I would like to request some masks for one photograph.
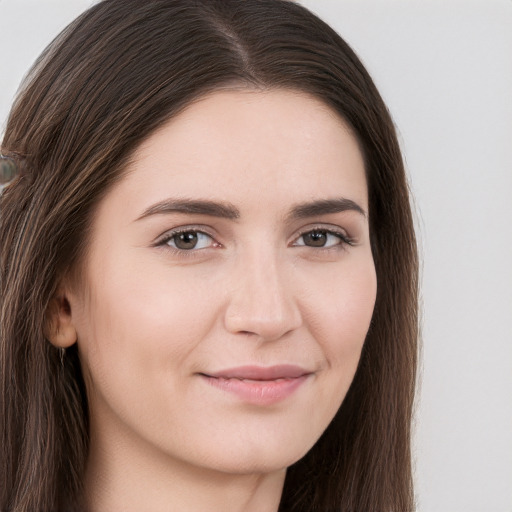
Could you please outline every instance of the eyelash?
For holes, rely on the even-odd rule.
[[[181,234],[202,234],[207,236],[212,239],[214,245],[220,246],[221,245],[214,241],[214,237],[205,230],[197,227],[183,227],[170,231],[163,235],[160,239],[156,241],[155,246],[164,248],[174,252],[177,254],[185,256],[191,256],[199,250],[194,248],[190,249],[179,249],[179,248],[170,246],[169,242]]]
[[[315,226],[314,228],[309,228],[298,235],[295,240],[298,240],[308,234],[316,232],[321,232],[330,235],[334,236],[340,240],[340,243],[331,246],[325,247],[321,246],[317,248],[325,251],[330,250],[334,250],[345,249],[347,244],[349,246],[354,246],[355,240],[347,235],[345,232],[336,229],[332,227],[319,226]],[[314,249],[316,247],[312,246],[300,245],[300,247],[309,247]]]
[[[356,241],[350,237],[345,233],[332,228],[333,227],[315,226],[299,233],[292,245],[296,247],[308,247],[314,249],[320,249],[324,251],[339,250],[345,249],[347,245],[352,247]],[[213,246],[222,247],[219,243],[215,241],[214,237],[205,230],[197,227],[185,227],[169,231],[153,244],[157,247],[162,247],[184,256],[191,256],[204,248],[196,249],[195,247],[191,249],[182,249],[170,246],[169,242],[181,234],[196,234],[208,236],[213,242]],[[326,247],[322,246],[317,247],[304,244],[296,244],[295,242],[306,235],[315,232],[320,232],[337,237],[341,242]]]

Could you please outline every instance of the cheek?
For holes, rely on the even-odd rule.
[[[374,264],[370,254],[363,258],[354,258],[335,270],[326,268],[309,280],[309,286],[304,286],[303,300],[308,302],[304,308],[308,322],[318,334],[320,338],[326,340],[334,351],[338,348],[341,350],[343,345],[362,345],[371,320],[375,303],[377,287],[377,282]],[[333,340],[340,340],[336,344]]]
[[[359,362],[361,351],[370,325],[376,298],[377,283],[374,265],[371,257],[347,266],[339,272],[331,272],[330,278],[321,280],[326,286],[317,289],[317,293],[309,295],[307,313],[307,323],[313,336],[321,348],[328,370],[326,374],[330,381],[330,390],[326,387],[327,393],[326,400],[341,402],[351,383]]]
[[[158,374],[161,367],[171,361],[175,371],[179,373],[187,357],[210,330],[215,319],[213,308],[214,301],[210,300],[209,291],[197,285],[201,279],[190,280],[184,275],[169,268],[164,271],[155,271],[156,265],[151,265],[141,268],[125,259],[125,264],[121,266],[112,261],[104,261],[101,273],[97,273],[90,284],[89,298],[78,307],[77,324],[80,350],[84,361],[92,374],[103,376],[108,373],[112,381]]]

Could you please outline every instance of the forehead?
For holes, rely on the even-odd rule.
[[[329,197],[345,196],[356,201],[367,209],[367,194],[363,159],[356,140],[341,117],[318,99],[304,93],[287,90],[256,91],[250,90],[223,90],[209,94],[196,101],[154,133],[138,148],[120,185],[144,209],[147,202],[161,200],[170,195],[228,201],[235,204],[242,200],[249,206],[259,208]]]

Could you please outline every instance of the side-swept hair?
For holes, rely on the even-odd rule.
[[[122,175],[127,162],[140,143],[199,96],[227,85],[263,89],[283,88],[308,92],[336,111],[352,129],[364,155],[369,197],[370,235],[378,282],[375,310],[354,381],[337,415],[310,452],[288,470],[279,511],[410,512],[413,508],[410,437],[417,357],[417,253],[404,167],[392,120],[368,73],[349,46],[325,23],[293,1],[277,0],[105,0],[88,9],[49,46],[32,69],[12,108],[0,152],[16,159],[21,175],[3,191],[0,203],[0,511],[25,512],[78,509],[88,445],[88,419],[87,402],[76,345],[67,350],[65,359],[43,336],[47,309],[61,277],[78,266],[86,250],[92,214],[99,200]]]

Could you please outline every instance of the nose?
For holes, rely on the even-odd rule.
[[[232,280],[228,305],[225,314],[225,327],[227,331],[235,334],[240,333],[253,336],[263,341],[270,341],[279,339],[288,333],[297,329],[302,323],[301,313],[289,279],[287,279],[275,258],[255,254],[250,261],[246,260],[240,263],[236,272],[231,276]]]

